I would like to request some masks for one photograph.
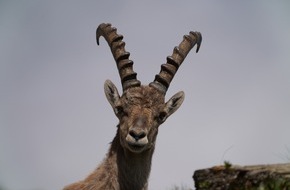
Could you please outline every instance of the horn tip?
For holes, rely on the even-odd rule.
[[[195,37],[196,41],[197,49],[196,48],[196,52],[197,54],[199,50],[201,45],[202,40],[202,36],[200,32],[194,31],[196,32],[190,31],[190,35],[193,35]]]
[[[196,53],[198,53],[200,48],[200,44],[197,44]]]
[[[111,24],[109,23],[102,23],[97,27],[96,34],[96,41],[98,46],[99,44],[99,40],[100,36],[104,35],[102,34],[103,32],[102,33],[103,28],[107,27],[111,27]]]
[[[196,32],[197,40],[197,47],[196,52],[197,54],[199,50],[201,45],[202,40],[202,36],[200,32]]]
[[[99,44],[99,37],[100,37],[97,33],[96,40],[98,46]]]

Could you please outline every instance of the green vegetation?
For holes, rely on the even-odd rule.
[[[224,166],[226,170],[228,170],[232,167],[232,163],[229,161],[224,161]]]

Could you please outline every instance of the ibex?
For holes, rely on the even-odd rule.
[[[148,179],[151,168],[151,162],[159,126],[172,114],[179,108],[184,99],[184,92],[178,92],[165,103],[165,95],[172,80],[178,69],[191,49],[197,44],[197,48],[196,52],[198,52],[202,39],[201,33],[197,32],[190,32],[189,35],[185,35],[179,46],[174,48],[172,55],[167,57],[167,63],[161,65],[161,71],[149,85],[141,85],[141,83],[137,78],[137,74],[133,70],[133,61],[129,59],[130,53],[125,50],[125,43],[122,35],[117,34],[117,29],[108,24],[103,23],[98,26],[96,33],[96,38],[98,46],[100,36],[104,37],[110,47],[111,51],[116,62],[121,80],[123,90],[123,94],[120,96],[116,87],[110,80],[105,81],[104,88],[105,94],[107,99],[111,105],[115,114],[119,120],[117,127],[117,132],[111,144],[105,159],[88,177],[81,181],[77,182],[65,187],[64,190],[148,190]]]

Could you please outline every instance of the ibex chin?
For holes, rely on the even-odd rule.
[[[64,190],[148,190],[148,178],[150,173],[152,156],[154,151],[158,128],[165,120],[179,108],[184,99],[184,94],[182,91],[177,93],[165,103],[165,95],[172,79],[180,66],[191,49],[197,44],[197,48],[196,52],[198,52],[202,39],[200,32],[190,32],[189,35],[185,35],[182,42],[178,46],[174,48],[172,55],[167,57],[167,63],[161,65],[161,71],[149,85],[141,85],[141,81],[137,80],[137,75],[133,70],[133,61],[129,60],[130,53],[125,50],[125,44],[122,40],[124,36],[117,34],[117,29],[108,24],[99,24],[96,33],[96,38],[98,46],[100,36],[104,37],[110,47],[112,53],[116,62],[121,80],[123,91],[122,95],[120,96],[116,87],[109,79],[104,83],[104,89],[107,99],[111,105],[115,114],[119,120],[117,127],[117,132],[112,142],[106,157],[103,161],[88,177],[81,181],[72,184],[65,187]]]

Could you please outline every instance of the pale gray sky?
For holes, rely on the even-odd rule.
[[[121,91],[119,78],[115,64],[107,43],[102,39],[98,48],[95,41],[95,30],[101,22],[111,22],[125,38],[126,47],[135,63],[134,68],[143,84],[151,82],[160,69],[160,65],[166,61],[166,56],[171,55],[173,48],[181,42],[182,36],[191,30],[202,32],[203,42],[199,53],[190,52],[174,79],[167,94],[167,99],[178,91],[184,90],[186,98],[181,108],[162,125],[159,132],[150,179],[150,189],[155,190],[167,189],[174,185],[184,184],[193,188],[192,174],[194,170],[223,163],[226,159],[235,164],[263,164],[287,162],[290,151],[290,3],[286,1],[174,1],[80,1],[37,1],[33,0],[21,1],[0,1],[0,184],[9,190],[45,190],[60,189],[65,185],[84,178],[102,161],[115,134],[117,121],[103,92],[103,84],[106,79],[111,79]]]

